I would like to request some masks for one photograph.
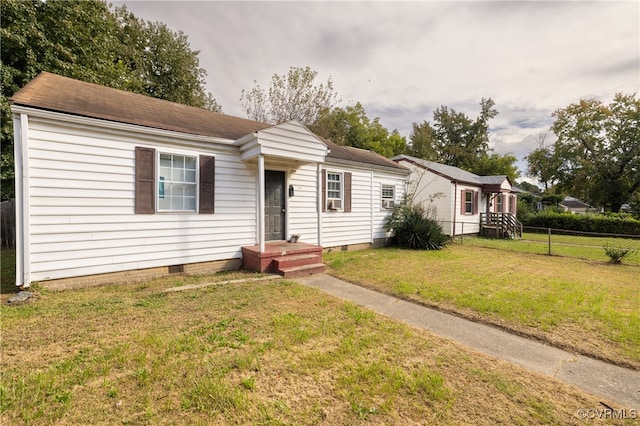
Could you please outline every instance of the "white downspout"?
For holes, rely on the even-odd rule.
[[[454,193],[453,214],[453,227],[452,238],[456,236],[456,223],[457,211],[459,207],[458,204],[457,197],[458,189],[457,185],[457,181],[454,181]]]
[[[370,242],[373,246],[375,240],[374,231],[374,209],[375,203],[373,195],[374,193],[374,172],[370,170],[370,192],[371,196],[370,203]],[[381,186],[380,189],[381,191]]]
[[[317,243],[321,248],[323,243],[322,238],[322,229],[323,231],[322,222],[322,198],[324,195],[322,189],[322,163],[317,163]]]
[[[258,158],[258,201],[258,242],[259,240],[260,253],[265,253],[265,170],[264,155],[259,153]]]
[[[25,114],[14,114],[13,118],[14,136],[15,180],[15,193],[16,201],[15,205],[16,223],[16,286],[20,286],[29,287],[31,283],[30,258],[29,195],[28,132],[28,116]]]

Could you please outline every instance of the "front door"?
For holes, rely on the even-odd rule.
[[[285,173],[278,171],[271,171],[267,170],[265,173],[265,236],[266,241],[275,240],[285,240],[285,189]]]

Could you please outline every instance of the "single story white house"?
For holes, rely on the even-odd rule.
[[[569,212],[573,214],[583,214],[588,212],[592,207],[588,204],[574,197],[567,196],[558,204],[565,212]]]
[[[339,146],[318,137],[297,121],[270,125],[83,82],[44,72],[11,97],[15,138],[17,265],[17,286],[27,286],[36,281],[57,289],[142,279],[172,273],[203,273],[245,266],[253,269],[295,273],[320,271],[322,249],[335,248],[342,250],[383,244],[390,236],[382,227],[394,204],[404,197],[409,171],[403,166],[372,152]]]
[[[465,234],[479,234],[483,233],[504,237],[522,233],[522,225],[516,220],[517,206],[517,191],[506,175],[490,176],[479,176],[459,168],[400,154],[392,159],[411,170],[408,193],[414,204],[418,204],[426,209],[430,208],[443,228],[446,235],[453,236]]]

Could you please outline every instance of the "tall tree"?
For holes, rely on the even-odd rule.
[[[434,111],[433,125],[426,120],[420,124],[414,123],[410,137],[411,143],[407,150],[409,154],[417,157],[457,167],[479,175],[507,175],[513,183],[520,174],[516,165],[517,159],[513,155],[492,153],[489,144],[489,120],[498,114],[493,100],[483,98],[480,103],[481,109],[479,116],[474,120],[463,113],[458,112],[445,106],[440,107]]]
[[[544,190],[547,191],[558,181],[560,171],[561,163],[560,159],[555,155],[552,146],[545,145],[545,135],[540,134],[538,138],[538,148],[529,153],[525,158],[527,165],[527,175],[536,179],[544,186]]]
[[[412,156],[431,161],[438,161],[437,142],[434,135],[434,131],[429,122],[425,121],[421,124],[415,123],[412,124],[412,130],[410,136],[410,144],[407,149],[407,153]]]
[[[480,115],[474,120],[443,105],[434,112],[434,135],[437,142],[438,160],[446,164],[467,170],[471,170],[479,157],[486,155],[489,150],[489,120],[499,114],[494,108],[495,102],[490,98],[482,98],[480,103],[481,109]]]
[[[13,130],[8,98],[43,70],[81,80],[214,110],[220,109],[212,95],[204,90],[205,71],[198,66],[198,52],[191,50],[184,34],[172,32],[164,24],[141,21],[123,7],[112,10],[104,0],[1,0],[0,7],[2,27],[0,27],[2,92],[0,98],[2,152],[1,190],[2,199],[11,198],[13,194]]]
[[[633,194],[640,190],[640,99],[637,94],[629,95],[618,93],[609,105],[595,99],[586,99],[554,112],[555,121],[551,128],[558,138],[554,146],[554,155],[560,162],[559,185],[573,195],[584,199],[593,205],[605,206],[615,212],[619,211],[621,206],[632,198]]]
[[[395,130],[391,132],[381,124],[378,117],[370,119],[361,103],[344,108],[336,107],[331,110],[325,109],[314,123],[309,126],[310,130],[319,135],[326,138],[339,145],[349,146],[373,151],[387,157],[391,157],[406,152],[406,139]]]
[[[331,110],[338,101],[331,77],[325,83],[315,84],[317,73],[308,67],[303,68],[291,66],[287,75],[274,74],[268,90],[264,89],[254,80],[254,87],[247,91],[242,89],[240,101],[248,117],[254,120],[269,123],[276,124],[292,120],[296,120],[307,126],[313,124],[324,110]]]
[[[480,155],[479,157],[471,169],[472,172],[480,176],[499,175],[506,175],[513,184],[514,184],[521,174],[516,165],[517,159],[513,154],[504,154],[490,153],[492,154]]]

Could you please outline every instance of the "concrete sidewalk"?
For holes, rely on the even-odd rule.
[[[616,366],[583,356],[577,355],[482,324],[477,323],[355,285],[324,274],[319,274],[295,279],[299,283],[320,289],[327,293],[406,323],[448,338],[481,352],[543,374],[550,376],[619,405],[615,408],[640,409],[640,372]]]

